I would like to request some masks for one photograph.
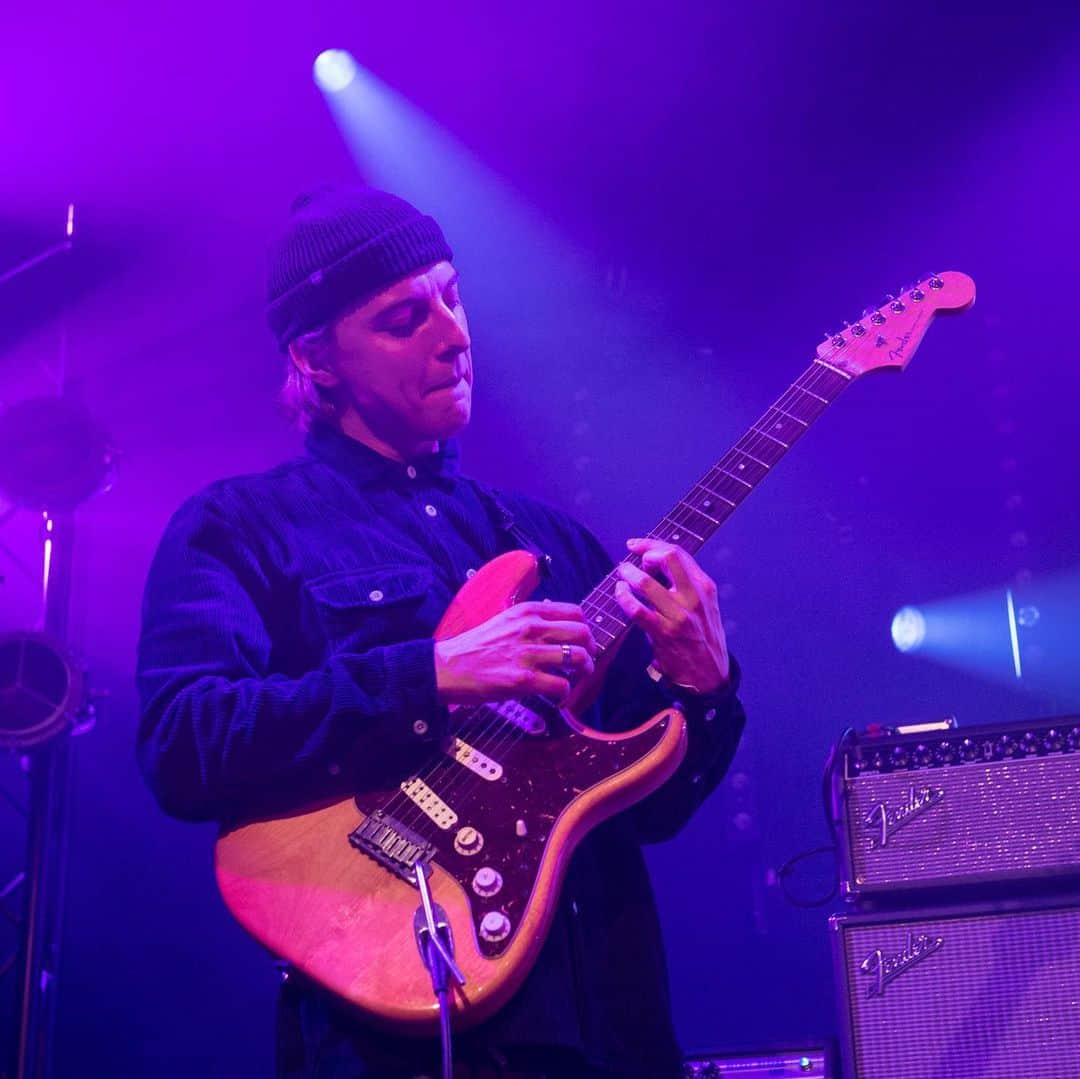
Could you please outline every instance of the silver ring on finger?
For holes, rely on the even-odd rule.
[[[562,665],[563,669],[568,671],[572,669],[572,653],[571,646],[565,643],[561,645],[562,657]]]

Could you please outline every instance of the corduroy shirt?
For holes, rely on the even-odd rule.
[[[552,561],[534,598],[579,602],[613,565],[594,536],[569,517],[532,499],[486,489],[460,474],[455,441],[407,464],[390,460],[335,430],[320,426],[308,435],[305,454],[266,472],[219,481],[187,501],[169,522],[151,567],[144,598],[137,676],[141,707],[136,753],[145,778],[164,811],[183,819],[229,821],[351,792],[423,761],[447,732],[448,714],[437,699],[432,633],[455,592],[485,561],[520,545],[505,527],[497,506],[509,509],[517,527]],[[690,729],[687,758],[664,788],[590,833],[572,860],[548,940],[521,990],[493,1019],[457,1039],[459,1055],[533,1045],[568,1047],[618,1074],[677,1075],[678,1063],[659,925],[640,843],[666,839],[678,831],[727,770],[744,723],[735,665],[729,687],[708,697],[680,696]],[[378,1034],[323,993],[293,976],[279,1018],[280,1074],[344,1076],[435,1070],[438,1046]],[[649,644],[634,630],[613,665],[600,698],[584,720],[601,729],[626,729],[672,703],[672,693],[646,676]]]

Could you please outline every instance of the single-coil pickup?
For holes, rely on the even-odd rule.
[[[413,777],[401,783],[401,791],[440,828],[447,831],[458,822],[458,815],[441,798],[437,793],[418,777]]]
[[[456,737],[449,744],[446,751],[449,756],[480,777],[489,781],[498,781],[503,775],[503,768],[499,763],[482,753],[473,746]]]

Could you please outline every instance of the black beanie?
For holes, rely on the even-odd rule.
[[[327,186],[299,196],[292,205],[285,230],[270,250],[267,291],[267,321],[282,351],[298,336],[326,324],[351,307],[360,304],[403,278],[437,262],[452,259],[452,253],[438,224],[399,197],[366,186]]]

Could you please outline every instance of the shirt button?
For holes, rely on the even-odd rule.
[[[437,516],[438,511],[433,505],[427,504],[424,508],[425,512],[429,517],[433,517]]]
[[[384,593],[378,589],[374,589],[369,594],[369,600],[374,603],[380,603],[384,598]]]
[[[468,568],[465,575],[468,580],[476,576],[477,570],[473,568]]]
[[[335,762],[328,764],[327,769],[328,773],[333,776],[337,776],[341,774],[341,766]]]
[[[704,716],[705,722],[712,722],[716,717],[716,708],[711,708],[706,711]]]
[[[419,719],[413,722],[412,728],[415,734],[422,736],[426,734],[428,730],[428,723],[421,719]]]
[[[417,471],[415,467],[409,464],[406,469],[407,476],[411,479],[415,479],[417,476]]]

